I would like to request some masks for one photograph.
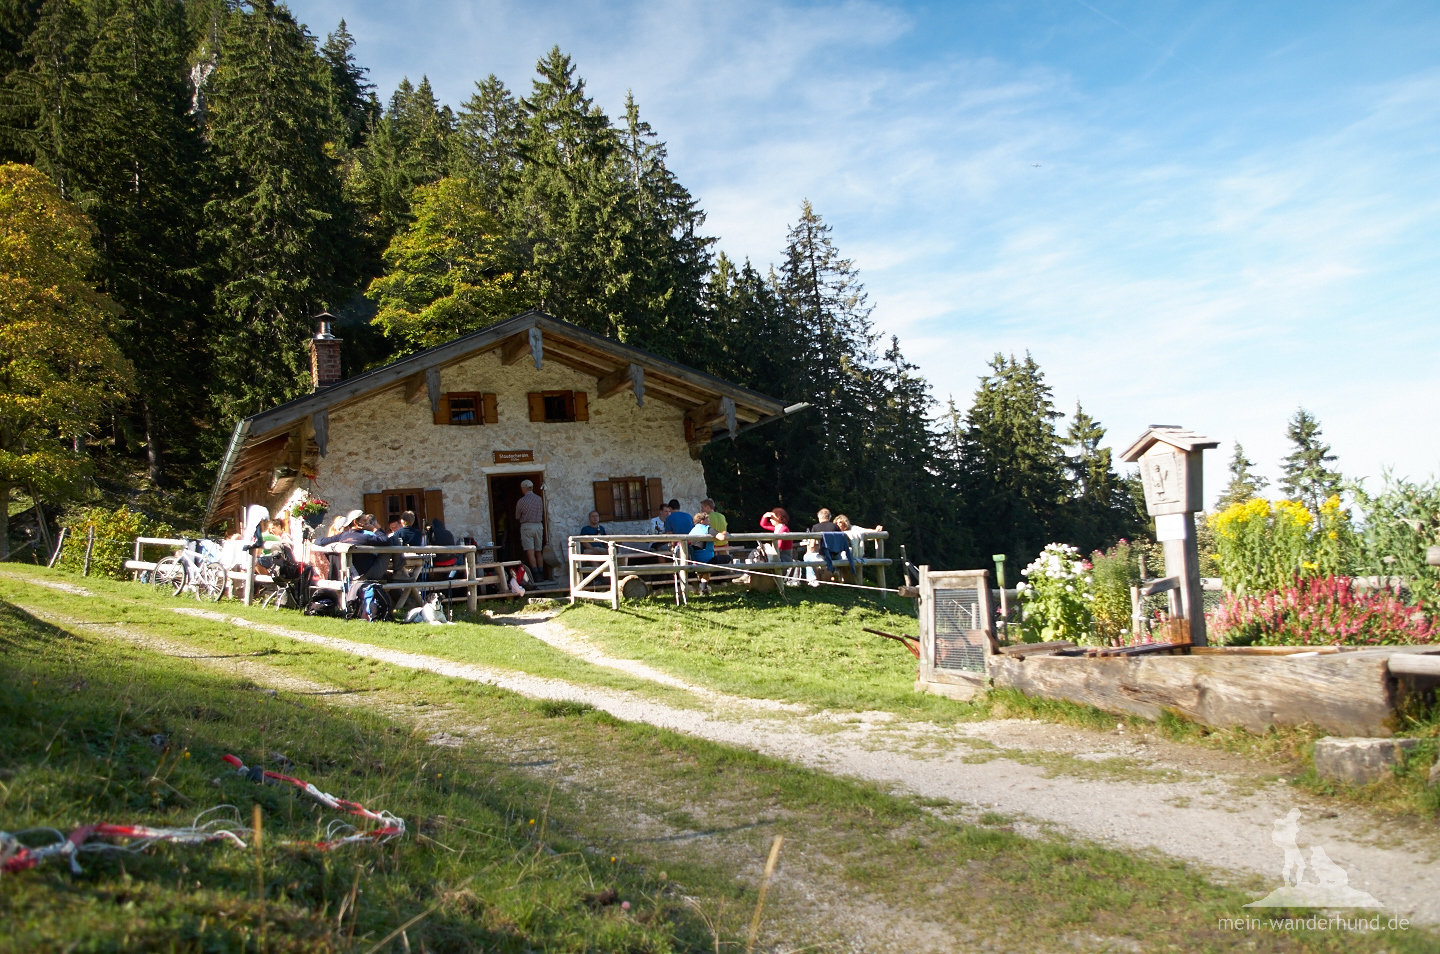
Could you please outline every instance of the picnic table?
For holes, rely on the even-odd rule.
[[[477,550],[488,549],[462,545],[450,546],[388,547],[333,544],[320,550],[335,553],[340,557],[340,580],[317,580],[313,588],[344,593],[353,563],[353,554],[375,554],[388,561],[398,554],[404,556],[405,566],[401,576],[389,582],[380,581],[387,594],[400,592],[393,602],[398,613],[411,598],[423,603],[424,592],[433,590],[464,591],[464,597],[449,595],[441,599],[452,601],[464,598],[471,613],[476,610],[480,599],[512,598],[508,590],[508,568],[518,565],[520,561],[503,561],[477,562]],[[451,578],[421,580],[420,576],[428,569],[433,571],[434,556],[452,554],[463,558],[453,569],[464,571],[462,576]],[[479,588],[487,585],[497,586],[498,593],[480,595]]]

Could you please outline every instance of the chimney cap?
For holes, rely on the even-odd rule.
[[[312,318],[318,322],[318,329],[315,338],[319,340],[339,340],[331,332],[331,324],[338,319],[327,311],[323,311]]]

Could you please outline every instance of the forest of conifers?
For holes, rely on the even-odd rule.
[[[1145,530],[1132,482],[1116,474],[1099,424],[1079,409],[1065,419],[1031,357],[994,355],[967,411],[940,405],[895,338],[877,334],[857,269],[839,251],[821,215],[799,196],[779,263],[736,262],[705,229],[705,212],[668,167],[665,147],[631,98],[613,118],[588,97],[577,66],[557,48],[541,56],[528,89],[511,90],[491,74],[457,107],[440,104],[425,79],[377,96],[343,22],[322,39],[310,34],[284,6],[260,0],[0,0],[0,160],[37,167],[94,225],[95,285],[120,307],[113,334],[135,370],[131,394],[99,420],[57,436],[106,493],[196,520],[233,421],[310,390],[306,340],[320,311],[338,315],[348,375],[534,308],[812,410],[708,448],[704,460],[710,492],[741,526],[781,504],[805,524],[821,505],[893,532],[913,560],[948,567],[985,566],[1002,551],[1022,566],[1052,539],[1091,549]]]

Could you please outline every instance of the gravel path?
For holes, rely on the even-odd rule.
[[[1351,885],[1385,902],[1389,911],[1426,924],[1440,923],[1440,837],[1388,829],[1384,822],[1359,809],[1318,800],[1259,773],[1242,761],[1195,751],[1189,747],[1017,720],[1000,720],[943,730],[931,725],[897,725],[889,713],[759,714],[768,705],[762,700],[736,700],[750,715],[731,704],[684,710],[631,693],[591,687],[251,622],[200,608],[175,610],[401,666],[495,685],[530,697],[583,702],[622,718],[752,750],[836,774],[872,780],[917,795],[950,799],[976,811],[994,811],[1116,846],[1154,850],[1222,870],[1263,875],[1279,886],[1283,855],[1271,840],[1274,821],[1293,808],[1301,809],[1300,846],[1323,845],[1328,856],[1349,873]],[[514,624],[553,645],[594,661],[605,656],[546,617]],[[1126,757],[1138,770],[1105,771],[1106,760]],[[650,667],[626,664],[624,670],[638,676]],[[659,672],[666,685],[685,683]]]

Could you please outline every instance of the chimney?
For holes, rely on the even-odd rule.
[[[331,333],[331,325],[335,318],[326,311],[314,317],[319,323],[319,330],[310,342],[312,378],[313,390],[318,391],[338,383],[342,379],[340,346],[342,341]]]

